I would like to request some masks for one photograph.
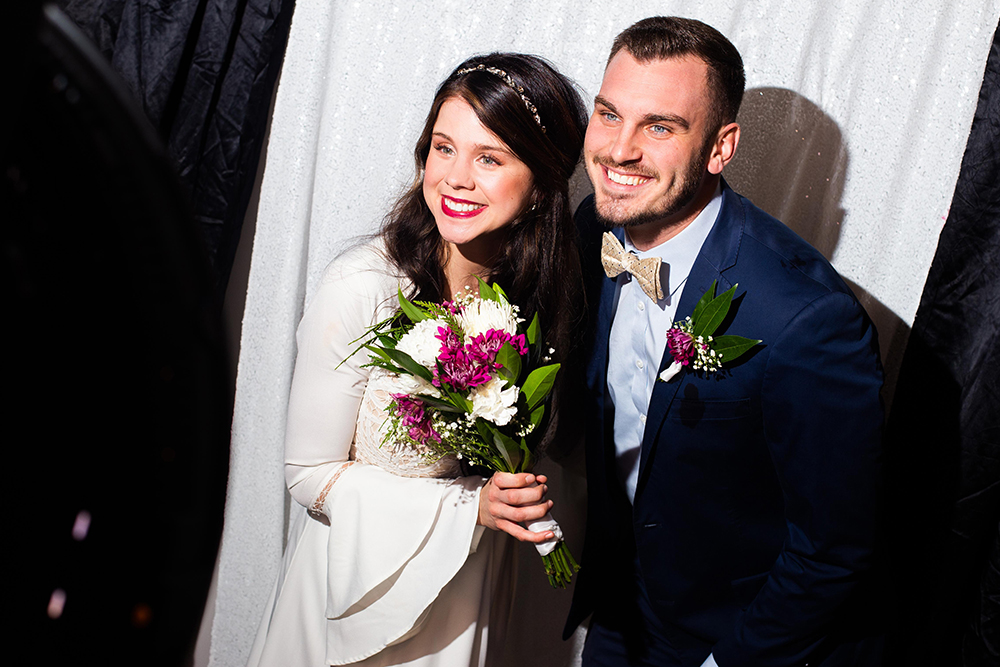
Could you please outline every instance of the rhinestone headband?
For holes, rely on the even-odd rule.
[[[500,78],[507,86],[513,90],[520,96],[528,110],[544,134],[546,130],[537,112],[537,108],[530,99],[525,95],[523,87],[516,83],[506,71],[491,66],[488,67],[481,63],[475,66],[462,69],[456,72],[456,76],[464,75],[474,71],[483,71],[488,72]]]

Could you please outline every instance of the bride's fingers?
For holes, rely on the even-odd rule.
[[[512,506],[526,506],[535,505],[543,502],[546,493],[548,489],[546,485],[541,485],[522,489],[509,489],[505,490],[494,487],[491,497],[494,500]]]
[[[541,543],[551,539],[555,536],[552,531],[545,531],[540,533],[536,533],[526,529],[518,524],[504,520],[500,520],[497,525],[498,529],[506,532],[520,541],[534,543]]]
[[[492,503],[488,506],[488,510],[494,523],[498,525],[502,521],[507,521],[513,523],[525,523],[537,520],[543,518],[550,510],[553,504],[551,500],[543,503],[526,507],[514,507],[501,503]]]
[[[496,472],[491,479],[490,490],[490,500],[500,502],[514,506],[525,506],[541,503],[548,489],[546,484],[547,480],[546,476],[542,475],[535,476],[529,473],[513,474]]]
[[[495,472],[491,478],[495,485],[500,489],[511,489],[531,487],[539,483],[544,483],[545,479],[545,475],[537,476],[531,473],[513,473]]]

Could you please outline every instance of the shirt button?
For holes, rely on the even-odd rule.
[[[644,368],[644,364],[642,360],[638,359],[636,362],[636,367],[640,370]]]
[[[638,303],[638,309],[639,311],[643,311],[645,310],[645,306],[644,302],[640,301]]]
[[[640,415],[640,420],[642,424],[645,424],[646,422],[646,415]]]

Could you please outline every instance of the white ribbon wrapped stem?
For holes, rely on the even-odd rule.
[[[563,533],[558,523],[552,517],[548,512],[545,516],[540,519],[527,524],[527,529],[535,533],[542,533],[548,531],[553,532],[554,536],[552,539],[534,545],[536,549],[541,556],[545,556],[552,552],[563,538]]]

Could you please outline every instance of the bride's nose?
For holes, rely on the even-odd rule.
[[[473,189],[475,185],[472,173],[472,166],[469,160],[463,159],[458,159],[451,162],[445,181],[449,186],[455,189]]]

